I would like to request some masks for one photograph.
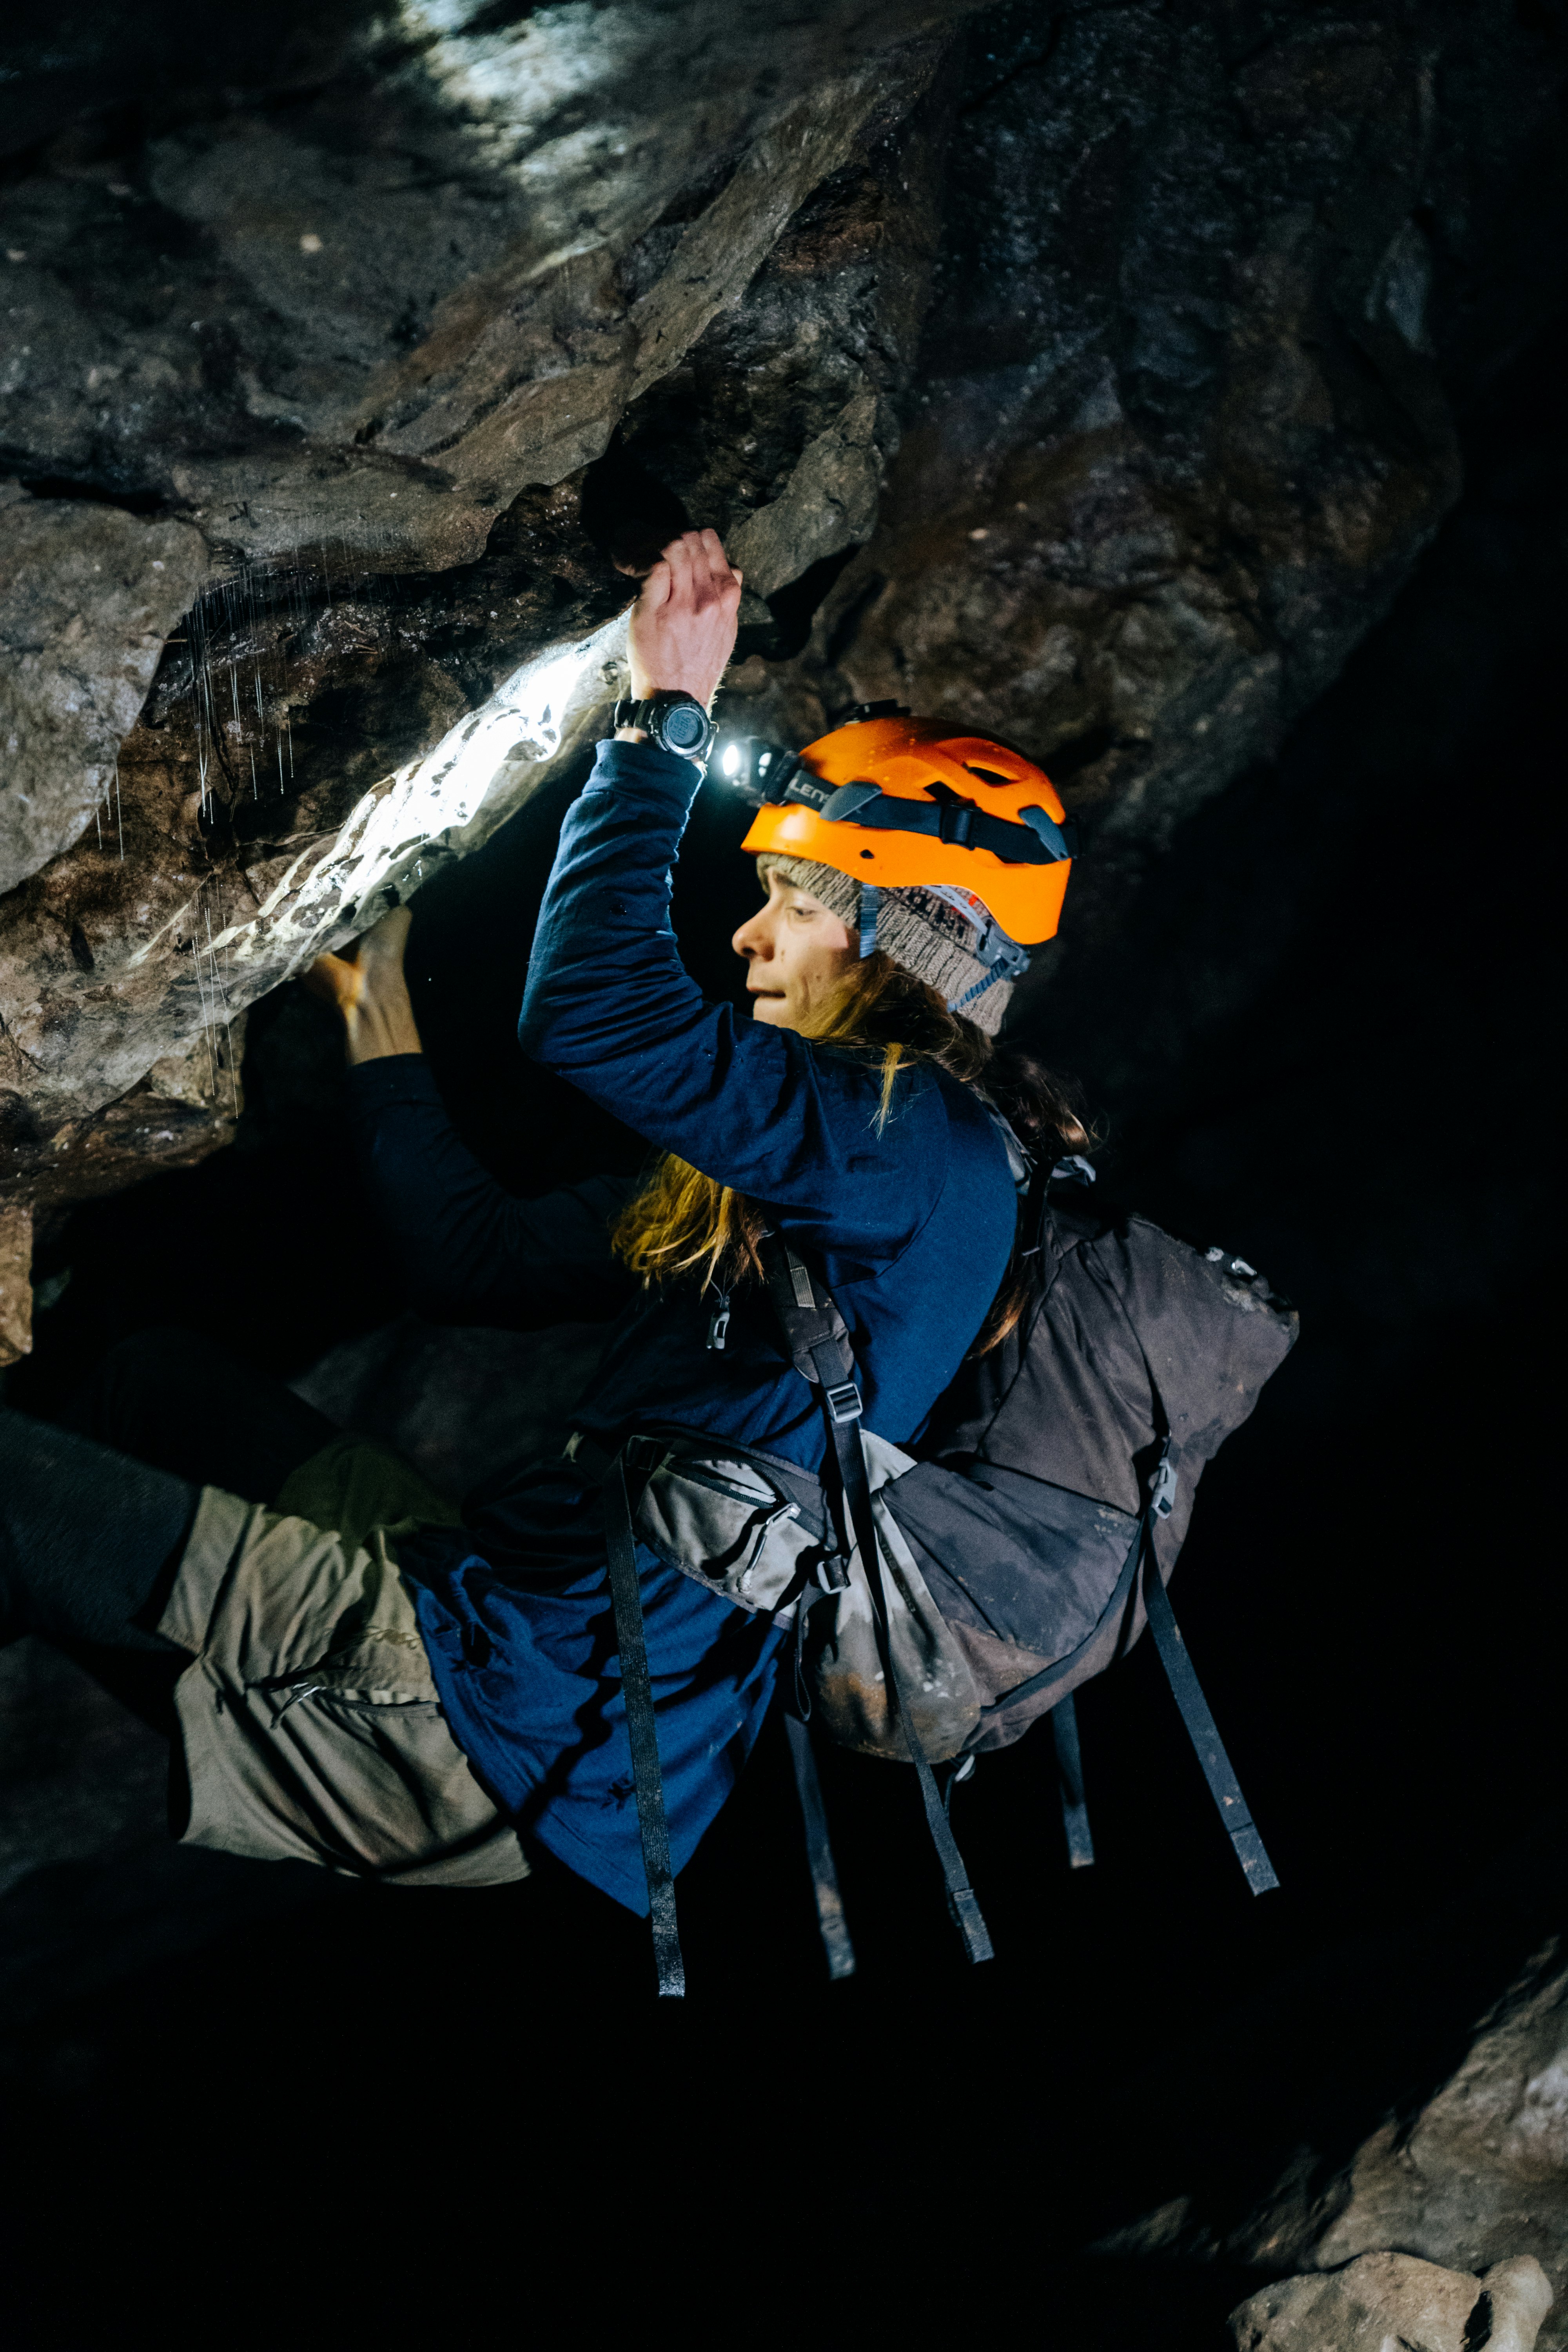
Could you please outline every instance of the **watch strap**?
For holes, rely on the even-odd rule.
[[[710,749],[718,729],[698,698],[681,690],[668,690],[640,700],[624,695],[614,706],[613,724],[616,728],[635,727],[642,729],[662,749],[702,765]],[[668,741],[665,721],[672,709],[698,713],[703,730],[700,741],[689,745]]]

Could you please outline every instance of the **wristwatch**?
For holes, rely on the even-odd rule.
[[[624,696],[615,705],[612,722],[616,728],[629,727],[640,728],[659,749],[689,759],[700,765],[704,763],[717,733],[716,726],[698,698],[681,690],[659,691],[639,702]]]

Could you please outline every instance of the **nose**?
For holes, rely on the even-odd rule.
[[[766,956],[771,951],[771,940],[766,927],[759,915],[750,919],[736,930],[732,938],[732,950],[748,962]]]

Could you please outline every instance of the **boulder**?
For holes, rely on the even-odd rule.
[[[1537,1956],[1479,2021],[1464,2060],[1415,2114],[1390,2118],[1367,2138],[1332,2180],[1289,2179],[1232,2238],[1231,2252],[1267,2261],[1270,2247],[1288,2247],[1322,2271],[1335,2273],[1372,2250],[1395,2244],[1427,2262],[1470,2270],[1527,2257],[1562,2300],[1568,2279],[1568,1971],[1553,1946]],[[1542,2341],[1552,2347],[1566,2340],[1560,2315]]]
[[[1481,2278],[1398,2252],[1380,2252],[1361,2255],[1342,2271],[1290,2278],[1255,2295],[1231,2315],[1230,2326],[1237,2352],[1531,2352],[1553,2296],[1541,2266],[1528,2256],[1497,2264]]]

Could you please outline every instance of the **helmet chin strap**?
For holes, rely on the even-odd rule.
[[[859,908],[859,958],[864,961],[876,951],[881,893],[878,887],[863,883],[860,887]]]
[[[961,1013],[995,984],[1009,976],[999,961],[993,965],[981,981],[960,996],[948,1002],[947,1008],[950,1012]]]

